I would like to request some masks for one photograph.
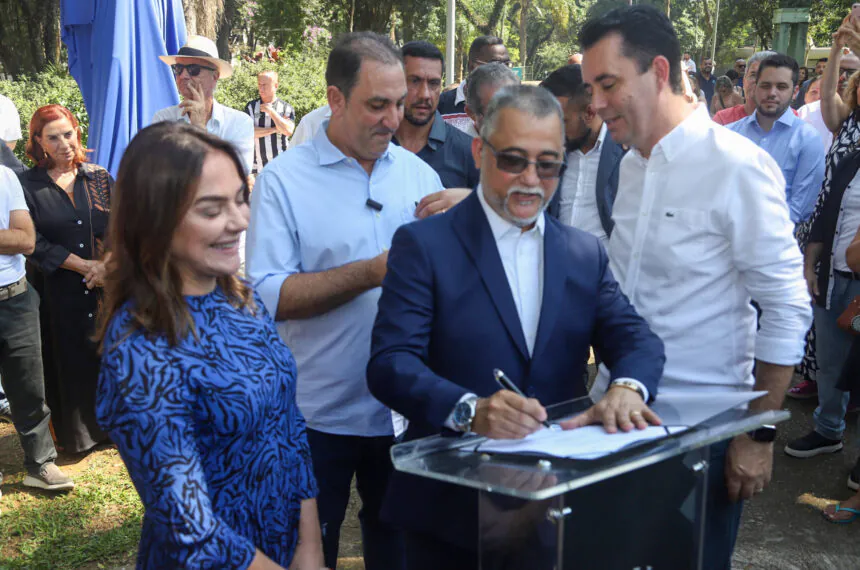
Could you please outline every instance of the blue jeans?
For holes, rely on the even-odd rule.
[[[706,505],[703,565],[703,570],[730,570],[732,556],[739,528],[743,506],[743,502],[729,503],[725,475],[726,454],[731,440],[711,446]]]
[[[830,309],[814,306],[814,320],[816,332],[816,353],[819,369],[817,377],[819,404],[814,413],[815,431],[823,437],[833,440],[841,440],[845,427],[845,416],[850,394],[836,388],[844,364],[850,352],[853,337],[838,327],[837,320],[853,298],[860,295],[860,281],[853,281],[834,274]]]
[[[340,531],[350,497],[352,478],[356,477],[356,487],[362,503],[358,516],[362,531],[364,562],[367,570],[402,570],[405,565],[405,549],[403,532],[380,520],[381,506],[386,493],[389,477],[393,470],[390,458],[390,449],[394,441],[393,436],[381,437],[366,437],[338,435],[307,429],[307,435],[319,491],[317,502],[322,532],[323,551],[326,567],[335,570],[337,562]]]

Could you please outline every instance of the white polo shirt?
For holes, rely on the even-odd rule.
[[[24,196],[22,187],[15,173],[5,166],[0,166],[0,230],[10,230],[10,219],[12,211],[21,210],[29,212]],[[21,254],[13,255],[0,255],[0,286],[5,286],[16,282],[25,276],[25,257]]]

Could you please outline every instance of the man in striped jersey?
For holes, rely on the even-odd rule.
[[[295,128],[295,113],[291,105],[277,97],[278,75],[276,71],[266,71],[258,74],[258,90],[261,97],[248,103],[245,110],[251,117],[254,123],[255,151],[255,158],[252,172],[257,175],[266,164],[288,148],[288,139],[292,134]]]

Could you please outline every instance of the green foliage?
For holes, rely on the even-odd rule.
[[[845,16],[849,14],[852,5],[855,0],[817,0],[812,3],[810,11],[810,19],[809,36],[813,44],[817,46],[829,46],[832,42],[832,34],[837,30]]]
[[[65,69],[49,66],[46,70],[33,76],[22,76],[13,81],[0,81],[0,93],[10,98],[17,108],[21,119],[22,139],[15,150],[16,155],[26,163],[30,163],[25,156],[25,142],[29,135],[28,128],[30,120],[38,108],[50,104],[59,104],[69,109],[78,120],[82,130],[82,142],[86,146],[88,133],[89,120],[80,90],[76,82]]]
[[[235,68],[233,75],[227,80],[220,81],[215,96],[220,103],[238,110],[243,110],[248,102],[259,97],[257,86],[257,74],[267,70],[276,70],[279,75],[279,83],[278,96],[292,105],[298,119],[312,110],[326,103],[325,68],[329,49],[325,46],[319,46],[315,48],[309,46],[301,50],[286,50],[282,52],[278,62],[243,63]]]

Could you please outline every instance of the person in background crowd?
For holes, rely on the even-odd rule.
[[[733,90],[736,93],[742,98],[743,96],[743,89],[737,85],[741,76],[733,69],[726,70],[725,76],[729,78],[731,82]]]
[[[814,79],[820,79],[824,72],[828,60],[827,56],[818,60],[813,70],[813,75],[800,82],[800,86],[796,97],[794,101],[793,107],[798,108],[803,105],[810,102],[806,100],[806,96],[810,87]]]
[[[796,232],[801,251],[805,250],[812,224],[819,214],[830,191],[834,170],[839,163],[860,141],[860,114],[858,114],[858,91],[860,91],[860,73],[856,72],[852,74],[844,90],[840,91],[838,87],[845,73],[842,67],[843,54],[842,46],[846,44],[854,49],[860,49],[860,35],[850,23],[840,27],[837,32],[821,80],[820,106],[823,120],[829,131],[834,135],[832,144],[826,155],[825,175],[812,216],[806,223],[798,225]],[[818,368],[816,353],[815,327],[813,326],[807,335],[806,354],[798,369],[804,379],[789,389],[787,396],[797,399],[812,399],[818,397],[816,382]]]
[[[702,60],[702,66],[700,71],[694,74],[699,87],[704,94],[705,102],[707,106],[706,108],[710,109],[712,99],[715,91],[716,77],[712,74],[713,68],[713,61],[708,56]]]
[[[475,188],[479,180],[479,174],[471,153],[471,137],[443,120],[437,109],[441,88],[444,59],[440,50],[430,42],[416,41],[405,44],[401,49],[407,86],[407,94],[404,104],[404,119],[400,123],[392,142],[416,154],[435,170],[445,188]]]
[[[812,80],[806,93],[806,103],[797,110],[797,116],[815,128],[819,135],[825,154],[829,151],[833,140],[833,135],[825,124],[821,110],[820,91],[821,78],[817,77]]]
[[[693,96],[693,100],[691,102],[704,105],[707,109],[707,104],[704,92],[699,86],[699,82],[695,74],[686,74],[687,80],[689,84],[690,88],[690,92]]]
[[[10,151],[14,151],[18,141],[22,136],[20,118],[18,111],[13,101],[0,93],[0,137]]]
[[[0,137],[0,165],[5,166],[17,174],[23,173],[26,169],[21,161],[16,156],[12,150],[6,145],[4,140]]]
[[[67,491],[74,488],[74,483],[54,463],[57,453],[52,440],[49,426],[51,413],[45,402],[45,389],[41,356],[38,294],[27,283],[24,257],[35,250],[36,234],[19,180],[10,169],[0,165],[0,344],[4,348],[0,353],[0,384],[11,402],[10,418],[16,429],[24,455],[24,465],[27,472],[22,485],[50,491]]]
[[[731,79],[727,76],[721,76],[716,80],[714,97],[712,98],[710,108],[710,114],[713,116],[720,111],[743,104],[744,102],[742,97],[734,91],[733,85]]]
[[[210,39],[200,36],[191,35],[176,56],[158,56],[161,60],[172,68],[175,77],[177,89],[183,100],[179,105],[165,108],[156,112],[151,123],[163,121],[184,121],[218,136],[234,145],[242,158],[247,175],[251,173],[254,162],[254,146],[255,136],[253,120],[245,113],[222,105],[213,98],[219,79],[229,78],[233,72],[231,64],[218,58],[218,52],[215,43]]]
[[[481,186],[450,213],[401,227],[395,234],[373,334],[367,383],[376,397],[408,417],[407,441],[448,430],[499,439],[520,438],[539,429],[548,416],[543,406],[585,395],[582,377],[590,343],[594,343],[613,370],[614,383],[603,400],[563,427],[572,428],[593,422],[603,424],[610,431],[640,429],[659,421],[646,404],[657,391],[663,360],[662,344],[623,296],[608,269],[605,253],[597,238],[545,216],[545,209],[557,187],[564,163],[564,127],[562,109],[550,92],[534,86],[518,85],[502,88],[490,102],[480,136],[473,141],[474,158],[481,166]],[[386,497],[384,514],[406,530],[408,570],[473,570],[478,567],[478,498],[476,492],[395,472]],[[523,565],[519,536],[511,536],[505,553],[481,552],[481,562],[485,568],[549,568],[538,561]],[[503,368],[530,399],[499,388],[489,372],[495,367]]]
[[[104,168],[87,163],[77,119],[68,109],[59,105],[48,105],[37,110],[30,122],[27,154],[36,165],[19,177],[36,230],[36,246],[30,258],[42,283],[43,357],[46,373],[46,392],[58,445],[68,453],[84,452],[107,440],[95,418],[95,402],[99,365],[97,347],[92,340],[101,290],[104,284],[105,264],[110,255],[104,247],[110,211],[113,179]]]
[[[847,500],[826,507],[822,513],[826,520],[836,523],[843,524],[854,522],[860,515],[860,461],[852,470],[848,478],[848,487],[857,492]],[[860,390],[860,375],[856,374],[860,367],[860,336],[854,336],[848,356],[844,363],[837,388],[853,394]],[[860,274],[860,229],[846,250],[847,267],[856,275]]]
[[[568,65],[581,65],[582,61],[582,54],[580,53],[575,53],[571,55],[570,55],[568,59]]]
[[[130,143],[121,161],[110,238],[117,255],[113,258],[99,331],[103,355],[97,409],[99,421],[115,442],[145,509],[136,567],[157,570],[179,568],[319,569],[323,563],[315,496],[317,492],[302,415],[295,404],[296,364],[259,297],[237,277],[239,237],[248,224],[248,189],[243,161],[231,144],[198,128],[172,122],[153,125],[141,131]]]
[[[316,135],[323,123],[331,118],[331,110],[328,104],[324,105],[311,111],[302,118],[296,128],[290,141],[291,146],[295,147],[313,139]]]
[[[502,87],[519,84],[521,80],[506,66],[499,63],[491,63],[476,68],[470,75],[468,79],[468,86],[466,93],[465,111],[471,122],[463,129],[466,133],[474,138],[479,136],[485,110],[495,93]]]
[[[499,63],[509,68],[512,67],[512,61],[502,39],[495,36],[479,36],[471,44],[468,54],[468,64],[467,68],[469,75],[479,66],[489,63]],[[475,136],[471,131],[472,121],[466,111],[468,79],[460,83],[456,90],[444,93],[440,98],[438,110],[442,115],[444,120],[451,123],[471,136]]]
[[[803,278],[802,261],[785,201],[784,179],[775,161],[753,143],[711,121],[705,109],[689,105],[683,94],[679,39],[666,15],[646,4],[619,8],[586,23],[579,38],[584,50],[583,79],[592,85],[592,104],[606,122],[614,141],[633,147],[622,160],[619,187],[613,211],[614,228],[609,245],[610,268],[627,297],[666,345],[666,363],[660,385],[660,394],[700,394],[760,390],[768,394],[749,403],[751,411],[779,410],[795,366],[803,355],[803,338],[811,322],[810,301]],[[703,559],[705,570],[729,570],[743,502],[761,492],[771,479],[775,430],[766,428],[711,446],[708,476]],[[593,392],[598,396],[610,377],[601,366]],[[765,316],[758,331],[751,296],[760,304]],[[748,244],[757,244],[752,254]]]
[[[798,84],[801,85],[806,82],[809,78],[808,73],[809,75],[809,69],[805,67],[800,67],[799,70],[798,80]]]
[[[740,87],[743,91],[744,83],[744,78],[746,74],[747,63],[745,59],[741,58],[737,58],[733,66],[733,70],[738,74],[738,80],[736,86]]]
[[[757,75],[755,96],[757,107],[753,114],[727,126],[732,130],[752,141],[771,155],[780,167],[785,181],[785,192],[791,220],[796,224],[806,220],[811,216],[824,175],[824,151],[821,146],[820,137],[813,127],[797,117],[790,108],[791,97],[794,93],[798,75],[798,63],[788,55],[777,54],[760,61]]]
[[[844,156],[834,170],[829,190],[821,208],[812,222],[805,251],[805,275],[809,290],[815,302],[815,351],[818,368],[817,381],[818,405],[813,416],[814,429],[804,436],[791,441],[784,448],[785,453],[793,457],[804,458],[840,451],[843,447],[842,439],[845,428],[845,416],[849,401],[849,393],[839,388],[841,375],[852,344],[852,336],[838,326],[837,320],[856,296],[860,295],[860,279],[848,264],[846,253],[860,226],[860,151],[853,151]],[[847,479],[849,487],[855,490],[860,489],[860,460]],[[856,378],[859,371],[855,369],[848,374]],[[825,70],[825,82],[829,74]]]
[[[750,115],[756,109],[755,92],[755,86],[756,76],[760,61],[772,55],[776,55],[776,52],[770,51],[761,51],[752,55],[746,65],[743,86],[745,102],[741,105],[737,105],[716,113],[712,119],[717,123],[723,125],[727,125]]]
[[[566,169],[560,178],[557,189],[549,202],[547,212],[562,223],[590,233],[598,237],[605,246],[608,242],[613,226],[611,215],[618,185],[619,164],[626,151],[609,136],[604,121],[593,109],[589,87],[582,80],[581,65],[569,65],[552,72],[540,85],[557,98],[563,110],[565,134]]]
[[[684,53],[682,57],[682,69],[685,73],[690,74],[697,74],[697,69],[696,64],[689,53]]]
[[[293,134],[295,127],[295,112],[290,104],[282,100],[277,95],[278,83],[278,74],[275,70],[261,72],[257,78],[259,98],[247,103],[245,111],[254,121],[254,153],[255,159],[252,171],[255,175],[263,170],[266,164],[288,148],[288,138]]]
[[[390,447],[404,428],[402,419],[369,394],[365,377],[371,333],[392,237],[398,226],[415,220],[416,208],[423,197],[444,189],[437,173],[416,155],[390,142],[403,116],[403,106],[408,90],[400,52],[387,37],[370,32],[344,34],[330,52],[326,69],[327,95],[332,114],[311,142],[295,147],[263,171],[253,191],[247,249],[249,275],[276,321],[281,337],[292,350],[303,379],[298,383],[297,401],[308,422],[308,437],[320,493],[318,498],[326,566],[333,569],[337,563],[340,529],[348,504],[353,476],[362,502],[360,514],[365,563],[368,570],[397,570],[403,567],[403,546],[401,530],[380,519],[380,509],[391,472]]]

